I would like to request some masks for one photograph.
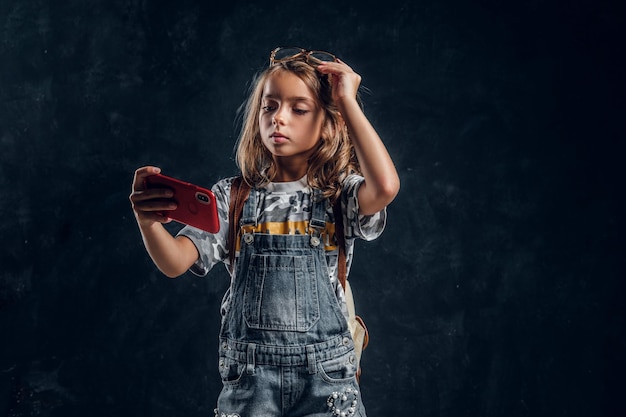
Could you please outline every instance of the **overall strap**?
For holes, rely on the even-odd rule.
[[[327,199],[322,196],[322,192],[318,189],[313,189],[312,196],[311,195],[312,203],[312,209],[311,218],[309,222],[309,227],[320,232],[324,230],[326,226],[325,218],[327,205]]]
[[[239,222],[243,207],[249,195],[250,186],[240,175],[239,177],[234,178],[231,184],[229,211],[229,233],[228,237],[230,268],[231,272],[234,268],[237,235],[239,227]]]

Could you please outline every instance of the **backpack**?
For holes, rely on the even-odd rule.
[[[348,327],[354,342],[357,368],[357,381],[359,381],[361,373],[360,361],[363,351],[367,346],[369,342],[369,336],[368,331],[362,318],[355,313],[355,306],[351,288],[347,278],[347,268],[345,246],[345,240],[343,224],[343,216],[341,210],[341,203],[338,199],[333,206],[333,211],[335,219],[335,235],[337,240],[338,250],[338,278],[344,290],[348,311]],[[231,272],[234,267],[238,227],[232,227],[238,225],[244,205],[248,198],[251,186],[240,176],[233,179],[230,192],[229,219],[229,256]]]

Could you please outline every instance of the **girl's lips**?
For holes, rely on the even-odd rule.
[[[282,143],[286,142],[288,138],[285,136],[279,133],[274,133],[270,135],[274,143]]]

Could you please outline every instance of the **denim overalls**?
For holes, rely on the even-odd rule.
[[[231,299],[230,306],[223,319],[220,335],[219,366],[223,387],[215,413],[220,417],[274,417],[335,416],[339,417],[366,416],[355,376],[356,368],[353,342],[330,281],[321,234],[325,226],[326,199],[318,198],[320,193],[314,192],[308,235],[275,235],[256,233],[243,233],[236,275],[231,286]],[[258,190],[252,189],[243,210],[241,226],[256,224]]]

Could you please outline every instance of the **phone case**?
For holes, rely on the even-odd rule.
[[[145,178],[146,188],[168,188],[174,191],[173,199],[177,204],[177,208],[163,213],[170,218],[181,223],[195,227],[206,231],[210,233],[217,233],[219,230],[219,220],[215,196],[212,191],[193,184],[160,174],[155,174]]]

